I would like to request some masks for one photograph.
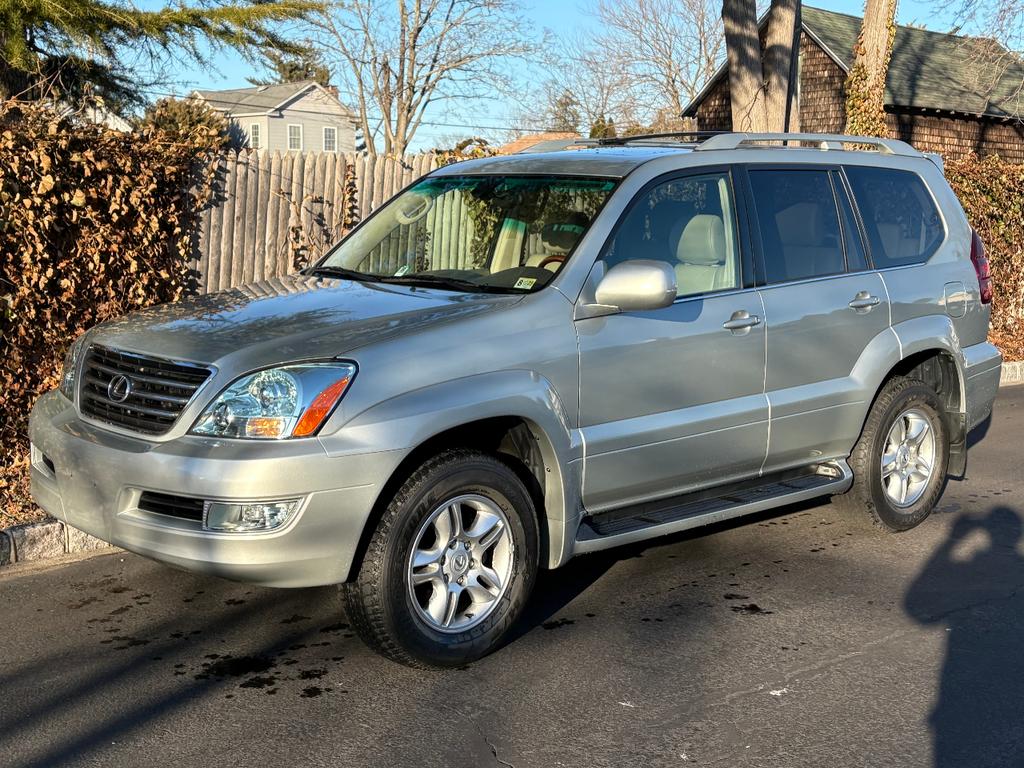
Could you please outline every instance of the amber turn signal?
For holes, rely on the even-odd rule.
[[[332,410],[347,388],[352,377],[346,375],[330,385],[319,393],[302,415],[293,432],[293,437],[300,437],[312,435],[319,429],[323,422]]]

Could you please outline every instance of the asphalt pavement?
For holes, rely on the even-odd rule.
[[[845,519],[828,503],[803,505],[636,547],[580,558],[565,569],[543,574],[515,640],[485,660],[460,670],[433,672],[407,669],[373,655],[350,633],[333,588],[275,591],[195,576],[125,553],[42,567],[16,566],[0,571],[0,767],[12,766],[497,766],[966,766],[1024,766],[1024,472],[1024,387],[1002,390],[991,422],[973,433],[967,481],[950,483],[936,513],[918,529],[901,535],[875,535]]]

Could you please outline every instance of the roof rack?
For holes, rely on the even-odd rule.
[[[867,146],[881,154],[911,157],[922,157],[921,153],[906,143],[898,140],[875,137],[808,133],[719,133],[699,143],[695,149],[701,151],[738,149],[748,144],[753,145],[763,142],[781,142],[782,147],[787,147],[791,141],[814,145],[821,150],[843,150],[846,145],[856,145]]]

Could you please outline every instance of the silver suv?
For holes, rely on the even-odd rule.
[[[525,606],[539,568],[558,568],[572,557],[802,500],[830,495],[882,530],[904,532],[932,511],[949,475],[964,474],[968,431],[989,415],[1000,375],[1001,355],[987,340],[992,285],[983,248],[936,161],[897,141],[837,136],[724,134],[705,139],[633,138],[577,150],[476,160],[439,169],[396,195],[311,268],[296,274],[137,313],[93,328],[70,347],[60,389],[39,399],[31,418],[33,494],[44,510],[108,542],[182,568],[281,588],[340,584],[349,619],[369,645],[408,664],[455,665],[480,657],[499,644]]]

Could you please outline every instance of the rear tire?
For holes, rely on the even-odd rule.
[[[370,541],[356,580],[341,586],[342,596],[353,628],[372,649],[393,660],[411,666],[454,667],[478,659],[497,647],[521,613],[532,589],[538,566],[538,535],[534,502],[513,469],[496,457],[474,450],[449,450],[425,462],[403,484],[389,503]]]
[[[853,485],[847,493],[834,499],[835,504],[852,517],[867,521],[875,529],[890,532],[906,531],[920,524],[933,510],[945,487],[949,453],[949,444],[943,405],[935,391],[922,381],[903,377],[894,377],[885,384],[872,406],[862,433],[851,455],[849,463],[854,475]]]

